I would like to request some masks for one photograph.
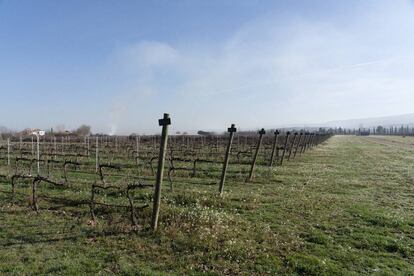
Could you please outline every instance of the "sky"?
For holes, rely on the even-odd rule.
[[[2,103],[0,111],[0,125],[14,129],[33,128],[49,128],[63,125],[70,130],[82,124],[91,125],[93,131],[114,134],[150,134],[159,132],[158,119],[168,112],[172,120],[171,131],[224,130],[232,123],[242,129],[321,123],[335,120],[393,115],[413,112],[414,94],[414,2],[410,0],[301,0],[152,0],[140,1],[92,0],[88,1],[20,0],[0,0],[0,98]]]

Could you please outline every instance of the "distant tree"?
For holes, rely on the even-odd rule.
[[[76,134],[80,136],[86,136],[91,134],[91,127],[87,125],[81,125],[81,126],[77,128],[74,132]]]
[[[381,126],[377,126],[376,131],[376,132],[380,134],[383,133],[384,133],[384,127],[380,125]]]

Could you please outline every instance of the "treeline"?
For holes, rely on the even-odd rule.
[[[378,126],[367,128],[349,129],[338,127],[340,128],[331,128],[327,130],[330,133],[341,135],[387,135],[410,136],[414,136],[414,127],[401,125],[402,126],[391,126],[385,127],[380,125]]]

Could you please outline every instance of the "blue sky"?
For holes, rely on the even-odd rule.
[[[172,131],[221,130],[233,122],[243,129],[298,124],[308,124],[341,119],[379,116],[413,112],[414,93],[412,73],[414,68],[414,35],[414,3],[408,0],[342,1],[268,1],[264,0],[178,1],[86,1],[0,0],[0,93],[2,104],[0,125],[16,129],[31,127],[51,128],[62,124],[71,129],[83,123],[91,125],[94,131],[123,134],[132,132],[151,133],[159,131],[156,120],[165,112],[170,112],[173,122]]]

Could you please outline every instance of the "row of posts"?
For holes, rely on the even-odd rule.
[[[168,136],[168,126],[171,124],[171,120],[168,114],[164,114],[163,118],[159,120],[159,125],[162,126],[162,132],[160,142],[160,149],[159,153],[157,174],[153,197],[153,208],[151,224],[153,231],[157,231],[161,200],[161,190],[163,178],[164,165]],[[295,133],[290,145],[288,145],[290,132],[287,132],[285,138],[283,150],[281,158],[281,165],[287,150],[289,150],[287,158],[290,159],[293,151],[293,156],[295,157],[299,149],[301,154],[308,148],[316,144],[315,140],[316,134],[302,133]],[[229,137],[224,159],[222,172],[219,187],[219,191],[220,197],[223,193],[226,176],[234,134],[237,130],[234,123],[228,129]],[[253,177],[255,165],[262,142],[263,137],[266,133],[263,128],[258,132],[259,137],[253,159],[248,177],[245,181],[251,181]],[[274,137],[271,157],[269,165],[271,167],[274,161],[275,153],[277,150],[278,137],[280,133],[277,129],[274,133]],[[295,143],[296,143],[296,147],[294,151],[293,150]],[[137,149],[139,141],[137,138]],[[298,142],[296,142],[297,138],[299,134]]]
[[[168,137],[168,127],[171,123],[170,115],[165,113],[162,119],[159,120],[159,126],[162,126],[162,130],[160,143],[157,174],[153,197],[153,209],[151,223],[152,230],[157,231],[159,217],[161,198],[161,190],[163,178],[164,166]],[[222,172],[219,187],[219,192],[220,196],[223,194],[225,181],[234,134],[237,130],[233,123],[230,128],[228,128],[229,137],[224,159]],[[314,145],[315,134],[300,133],[298,142],[296,143],[296,147],[293,153],[295,157],[299,149],[301,154],[308,148]],[[262,143],[263,137],[266,133],[264,129],[262,129],[258,132],[259,136],[248,177],[245,181],[251,181],[253,177],[256,162]],[[288,161],[291,157],[292,151],[298,135],[298,133],[294,133],[294,137],[291,142],[291,146],[288,146],[289,136],[292,134],[288,131],[285,138],[283,150],[281,158],[281,164],[286,154],[286,150],[289,149],[288,156]],[[278,142],[279,131],[275,131],[271,156],[269,164],[270,168],[273,164]],[[96,137],[96,172],[99,168],[99,137]],[[37,136],[37,165],[38,173],[40,176],[40,159],[39,136]],[[7,163],[10,167],[10,138],[7,139]],[[139,142],[139,138],[137,135],[136,140],[136,153],[138,157]],[[89,141],[86,142],[89,150]],[[33,151],[33,139],[32,141],[32,153]],[[56,145],[56,138],[55,140],[55,147]]]

